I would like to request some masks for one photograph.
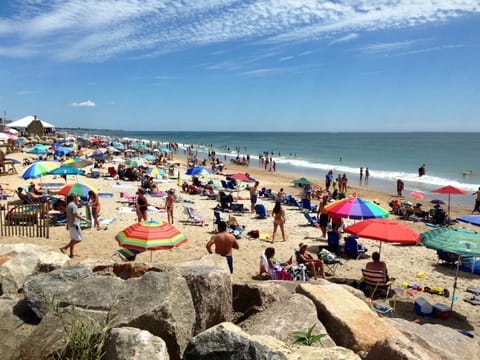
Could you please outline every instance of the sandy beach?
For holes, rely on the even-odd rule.
[[[207,253],[205,245],[213,233],[213,209],[217,204],[216,200],[209,200],[205,196],[183,193],[175,180],[158,182],[159,192],[172,188],[176,190],[177,201],[174,206],[174,225],[188,236],[188,242],[180,247],[162,251],[147,252],[139,255],[136,261],[142,262],[151,260],[172,263],[198,258]],[[112,223],[97,230],[92,228],[83,231],[84,239],[76,248],[77,256],[70,262],[78,263],[92,258],[110,262],[112,255],[119,246],[114,237],[119,231],[136,222],[135,212],[127,212],[125,199],[120,196],[121,191],[133,196],[140,182],[126,182],[104,177],[96,178],[78,177],[79,182],[93,185],[103,193],[112,193],[112,197],[100,199],[102,208],[99,219],[113,219]],[[449,266],[438,264],[436,252],[421,246],[401,246],[383,243],[381,251],[382,259],[388,264],[390,276],[397,278],[393,288],[400,288],[403,282],[413,285],[446,288],[452,293],[455,269]],[[473,295],[465,291],[468,286],[480,286],[480,276],[460,271],[457,292],[458,299],[454,303],[454,312],[448,320],[442,320],[420,317],[414,312],[413,302],[417,296],[423,296],[433,303],[441,303],[450,306],[451,298],[419,292],[411,295],[405,294],[397,297],[396,310],[398,315],[408,320],[420,319],[427,322],[435,322],[480,335],[480,315],[479,308],[462,300]],[[249,282],[259,272],[259,257],[265,248],[272,245],[270,241],[247,237],[247,231],[256,230],[271,237],[273,226],[273,218],[257,219],[254,214],[244,213],[236,219],[245,229],[239,242],[240,250],[234,252],[234,271],[232,278],[234,282]],[[327,240],[321,238],[320,229],[308,225],[301,210],[284,205],[286,213],[286,242],[281,242],[281,234],[277,232],[277,240],[274,244],[277,259],[284,262],[292,256],[299,243],[303,242],[313,246],[327,245]],[[283,187],[286,193],[300,198],[300,189],[292,186],[292,180],[303,175],[267,172],[256,166],[255,160],[253,166],[245,167],[228,164],[223,173],[247,172],[261,183],[259,188],[269,188],[276,192]],[[370,259],[370,255],[379,248],[379,242],[365,239],[360,240],[368,249],[367,258],[356,260],[343,258],[332,281],[341,281],[345,279],[360,280],[361,270]],[[68,233],[64,226],[51,226],[49,238],[5,237],[0,239],[1,243],[31,243],[50,246],[55,250],[68,242]],[[358,197],[377,202],[388,211],[388,202],[396,198],[394,186],[391,193],[378,192],[365,186],[348,187],[348,194],[356,193]],[[14,189],[19,186],[26,186],[30,181],[23,180],[17,174],[4,176],[0,179],[1,185]],[[202,226],[188,222],[184,209],[185,205],[193,207],[206,220]],[[423,232],[431,229],[421,222],[399,220],[416,231]],[[245,208],[250,208],[249,191],[243,190],[232,194],[239,197]],[[182,163],[179,170],[183,180],[191,177],[184,175],[187,168],[185,158],[174,155],[175,161]],[[472,210],[456,207],[452,199],[451,217],[467,214]],[[167,221],[166,211],[149,214],[149,219]],[[217,185],[225,177],[218,175],[201,176],[202,181],[213,180]],[[64,182],[63,179],[47,175],[35,182]],[[274,204],[272,200],[260,197],[258,203],[264,204],[268,210],[272,210]],[[159,197],[149,197],[149,203],[163,207],[165,200]],[[22,161],[26,154],[14,153],[7,156]],[[319,179],[309,179],[323,186],[323,175],[319,174]],[[20,174],[24,167],[19,164],[16,168]],[[74,176],[69,176],[68,183],[75,182]],[[426,275],[422,278],[416,277],[419,272]],[[18,200],[15,195],[7,200]],[[418,202],[413,198],[406,198],[413,202]],[[318,204],[318,200],[312,200],[312,204]],[[461,223],[457,226],[471,227]],[[391,219],[397,219],[396,215],[391,215]],[[346,220],[350,225],[354,220]],[[225,219],[229,214],[222,214]]]

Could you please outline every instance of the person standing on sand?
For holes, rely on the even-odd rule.
[[[362,181],[363,177],[363,167],[360,167],[360,177],[359,175],[360,183]]]
[[[80,225],[80,221],[85,221],[90,224],[90,220],[82,217],[79,213],[79,210],[77,206],[78,196],[79,195],[73,194],[67,196],[67,201],[66,214],[67,222],[66,227],[69,232],[70,238],[70,242],[65,246],[60,248],[60,250],[63,254],[70,247],[70,258],[74,258],[74,248],[82,239],[82,235]]]
[[[317,213],[317,217],[319,221],[320,228],[322,232],[322,238],[326,238],[327,228],[327,227],[329,220],[329,215],[324,211],[324,207],[327,205],[329,197],[328,195],[323,195],[322,199],[319,205]]]
[[[100,226],[98,220],[99,214],[101,207],[98,195],[93,191],[91,189],[88,193],[88,201],[92,211],[92,215],[94,222],[94,227],[96,227],[98,231],[99,229],[100,231]]]
[[[173,190],[169,190],[167,193],[167,196],[165,200],[165,206],[167,213],[167,222],[171,224],[175,223],[174,222],[174,217],[173,213],[174,207],[174,194]]]
[[[239,245],[235,237],[231,234],[227,232],[227,225],[225,221],[220,221],[217,226],[218,226],[218,233],[212,236],[206,245],[207,250],[209,254],[213,254],[211,247],[215,244],[215,254],[221,255],[227,259],[227,263],[229,267],[231,273],[233,273],[233,262],[232,249],[239,249]]]
[[[370,175],[368,167],[365,169],[365,183],[368,183],[369,175]]]
[[[397,182],[397,194],[399,198],[400,196],[401,198],[402,194],[404,188],[404,184],[402,180],[400,179],[398,179]]]
[[[480,187],[477,189],[479,190],[474,193],[471,195],[476,195],[475,204],[473,211],[472,209],[472,214],[476,211],[480,213]]]
[[[250,188],[250,197],[251,209],[251,213],[254,213],[257,200],[257,192],[259,184],[259,183],[260,182],[256,181],[254,186]]]
[[[284,228],[285,220],[285,214],[283,208],[282,210],[281,202],[277,200],[274,207],[272,211],[272,214],[274,218],[274,224],[272,238],[272,243],[274,243],[276,232],[278,228],[279,226],[281,231],[283,241],[286,241]]]

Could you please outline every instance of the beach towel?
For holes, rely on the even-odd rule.
[[[114,218],[109,218],[107,219],[99,219],[99,225],[108,225],[113,223],[117,220]]]
[[[259,235],[259,239],[262,240],[269,240],[270,238],[269,234],[265,233],[260,233]]]
[[[480,295],[474,295],[474,296],[467,298],[466,298],[463,300],[473,305],[480,305]]]
[[[115,188],[130,189],[135,189],[139,187],[134,184],[120,183],[115,183],[111,185]]]
[[[466,291],[474,294],[475,295],[480,295],[480,287],[468,286],[470,287],[467,287]]]
[[[159,192],[157,193],[146,193],[145,196],[154,197],[164,197],[167,195],[163,192]]]
[[[113,193],[98,193],[98,197],[103,198],[112,198],[114,196]]]

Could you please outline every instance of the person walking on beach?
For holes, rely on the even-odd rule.
[[[368,167],[365,169],[365,183],[368,183],[369,175],[370,175]]]
[[[402,180],[400,179],[398,179],[397,182],[397,194],[399,198],[400,196],[401,198],[402,194],[404,188],[404,184]]]
[[[209,254],[213,254],[211,247],[215,244],[215,254],[225,257],[231,273],[233,273],[233,262],[232,249],[236,249],[239,250],[239,245],[234,235],[227,232],[227,225],[225,221],[220,221],[217,226],[218,233],[212,236],[206,245],[206,248]]]
[[[363,176],[363,167],[360,167],[360,177],[359,175],[360,182],[362,182]]]
[[[174,211],[174,194],[173,190],[170,190],[167,192],[167,196],[165,200],[165,209],[166,207],[167,214],[168,220],[167,218],[168,223],[173,224],[174,222],[173,209]]]
[[[66,227],[69,232],[70,238],[70,242],[59,250],[63,253],[68,249],[70,249],[69,255],[72,259],[74,256],[74,248],[82,239],[82,235],[80,226],[80,222],[83,221],[90,223],[90,220],[83,217],[79,214],[79,210],[77,206],[78,195],[74,194],[67,195],[66,219],[67,219]]]
[[[279,226],[281,231],[283,241],[286,241],[284,228],[285,220],[285,214],[283,208],[282,210],[281,202],[277,200],[274,207],[272,211],[272,214],[274,218],[274,224],[272,238],[272,243],[274,243],[276,232],[278,228]]]
[[[253,187],[250,188],[250,197],[251,209],[251,213],[254,213],[257,200],[257,194],[259,183],[260,182],[256,181]]]
[[[98,195],[93,191],[91,189],[88,193],[88,201],[91,208],[92,215],[94,222],[94,227],[96,227],[98,231],[99,229],[100,231],[99,221],[98,223],[98,218],[101,207]]]
[[[472,215],[475,211],[480,213],[480,187],[477,189],[479,190],[472,194],[472,195],[476,196],[474,209],[472,211]]]
[[[327,229],[328,221],[329,223],[329,218],[328,214],[324,211],[324,207],[327,205],[329,196],[327,195],[323,195],[322,199],[319,205],[317,213],[317,217],[319,220],[319,225],[322,232],[322,238],[326,238]]]
[[[137,200],[135,205],[136,207],[136,211],[139,223],[142,221],[147,221],[147,213],[149,204],[144,194],[144,190],[142,188],[138,188],[137,191],[136,196],[137,194]]]
[[[325,183],[326,191],[329,191],[329,189],[332,183],[333,179],[333,170],[329,170],[325,177]]]

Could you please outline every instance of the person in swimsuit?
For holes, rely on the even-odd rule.
[[[319,205],[317,213],[317,218],[318,216],[320,228],[322,232],[322,238],[326,237],[327,230],[327,226],[329,221],[329,217],[327,213],[324,211],[324,207],[327,205],[329,196],[327,195],[323,195],[322,200]]]
[[[94,227],[96,227],[98,231],[99,229],[100,231],[99,221],[98,223],[98,218],[101,206],[99,200],[98,196],[94,191],[90,190],[88,193],[88,201],[92,211],[92,215],[94,222]]]
[[[272,211],[272,214],[274,218],[274,224],[272,238],[272,243],[274,242],[277,229],[278,229],[279,226],[281,231],[283,241],[286,241],[284,228],[285,220],[284,210],[282,209],[281,202],[277,200],[274,207]]]
[[[165,207],[167,212],[168,220],[169,223],[172,224],[174,223],[174,218],[173,214],[174,206],[174,194],[173,190],[169,190],[167,193],[167,196],[165,202]]]
[[[144,190],[142,188],[138,188],[137,193],[136,211],[138,218],[138,222],[144,221],[148,221],[147,220],[148,201],[146,198],[144,194]]]

